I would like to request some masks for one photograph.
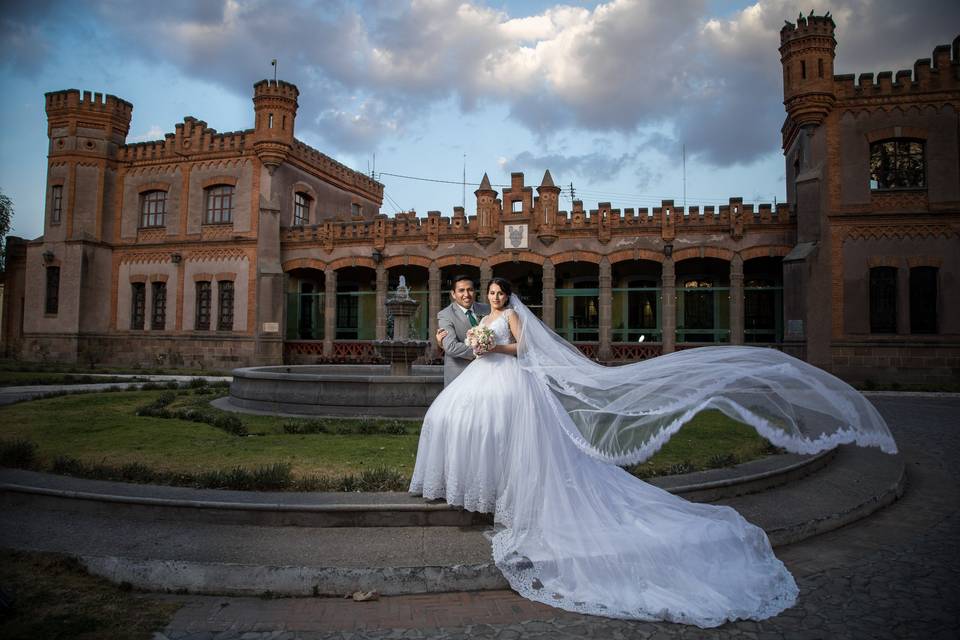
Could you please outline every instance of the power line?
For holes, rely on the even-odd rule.
[[[450,184],[463,185],[468,184],[472,186],[479,186],[480,183],[469,182],[465,182],[465,180],[450,180],[431,178],[420,177],[401,174],[397,174],[388,172],[379,172],[379,176],[390,176],[405,179],[436,183]],[[492,184],[491,187],[509,187],[509,184]]]

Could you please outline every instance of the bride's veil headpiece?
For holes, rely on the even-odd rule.
[[[519,364],[551,389],[572,419],[577,431],[564,424],[567,434],[588,454],[620,465],[633,464],[649,458],[685,423],[702,410],[717,409],[730,417],[751,426],[772,443],[795,453],[815,453],[846,443],[875,446],[888,453],[897,453],[896,445],[882,417],[863,395],[831,374],[772,348],[733,346],[708,347],[679,351],[649,360],[618,366],[603,366],[584,356],[579,350],[543,324],[514,294],[510,301],[523,326],[518,348]]]

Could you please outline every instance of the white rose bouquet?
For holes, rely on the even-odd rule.
[[[466,337],[465,343],[471,347],[476,356],[481,356],[490,351],[496,344],[494,335],[491,329],[483,325],[478,325],[468,330]]]

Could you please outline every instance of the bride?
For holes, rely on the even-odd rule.
[[[493,277],[487,291],[491,313],[480,322],[494,333],[496,345],[471,363],[432,403],[423,423],[410,492],[475,511],[493,513],[496,527],[492,542],[494,561],[514,590],[526,598],[571,611],[624,619],[663,620],[712,627],[737,619],[766,619],[793,605],[799,592],[792,575],[773,553],[765,533],[729,507],[692,503],[635,478],[618,466],[647,460],[688,420],[711,407],[752,426],[773,443],[794,452],[812,453],[851,441],[893,453],[897,450],[883,419],[859,393],[832,375],[772,349],[724,346],[688,350],[621,367],[606,367],[592,362],[547,327],[512,294],[509,281]]]

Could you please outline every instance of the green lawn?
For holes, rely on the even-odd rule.
[[[12,607],[0,617],[0,637],[45,640],[94,640],[106,638],[113,640],[144,640],[167,625],[180,605],[162,601],[115,586],[103,579],[87,574],[76,560],[55,554],[0,550],[0,585],[14,598]]]
[[[237,436],[208,424],[178,419],[136,416],[136,409],[157,400],[165,391],[125,391],[64,396],[15,404],[0,409],[0,441],[23,439],[36,443],[39,468],[49,468],[57,456],[70,456],[88,464],[119,466],[137,462],[160,472],[198,474],[207,471],[288,463],[294,479],[319,474],[330,476],[361,473],[376,468],[392,469],[407,478],[412,473],[419,436],[419,421],[324,420],[328,433],[286,433],[285,424],[307,425],[306,421],[268,416],[240,415],[249,435]],[[631,470],[644,477],[727,465],[769,455],[773,449],[750,428],[732,421],[717,412],[704,412],[679,431],[652,460]],[[168,408],[172,410],[195,408],[211,415],[233,415],[209,407],[210,400],[224,390],[181,390]],[[400,427],[405,434],[363,433]]]

